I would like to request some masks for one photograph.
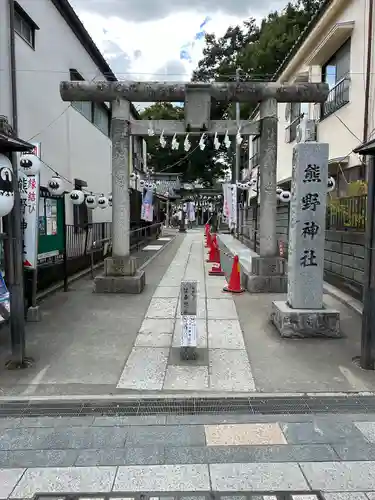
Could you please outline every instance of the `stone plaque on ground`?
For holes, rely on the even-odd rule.
[[[198,281],[182,281],[181,286],[181,358],[185,360],[192,359],[196,359],[197,355],[196,351],[197,341],[197,326],[196,322],[197,308],[197,295]]]

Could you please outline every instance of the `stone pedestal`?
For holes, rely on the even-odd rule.
[[[340,317],[339,312],[333,309],[323,308],[318,310],[314,309],[297,309],[289,307],[285,301],[274,301],[272,305],[271,320],[276,327],[282,337],[287,338],[303,338],[320,337],[337,338],[341,337],[340,328]]]
[[[136,259],[132,257],[108,257],[104,262],[104,274],[97,276],[94,280],[94,293],[113,293],[134,294],[138,294],[142,292],[145,286],[145,272],[137,270],[136,263]]]
[[[284,258],[278,256],[274,257],[251,256],[251,273],[247,277],[246,289],[252,293],[286,293],[287,289],[286,262]]]

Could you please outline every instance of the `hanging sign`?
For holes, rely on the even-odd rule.
[[[5,283],[3,276],[3,275],[0,271],[0,322],[4,321],[4,320],[8,319],[10,312],[10,297],[9,292]]]
[[[35,175],[25,175],[22,171],[19,174],[19,189],[21,201],[21,224],[23,235],[23,257],[24,267],[28,269],[37,269],[37,254],[38,232],[39,193],[40,186],[39,177],[39,172]],[[34,154],[40,158],[40,143],[35,144]]]

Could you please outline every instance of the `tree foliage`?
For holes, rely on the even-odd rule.
[[[321,7],[323,0],[295,0],[288,3],[283,10],[271,12],[258,24],[254,18],[245,19],[241,25],[229,26],[225,34],[219,38],[212,34],[207,34],[202,58],[192,76],[193,81],[211,82],[216,81],[234,81],[237,67],[241,68],[240,79],[264,81],[271,80],[312,17]],[[169,146],[163,150],[158,143],[158,138],[149,138],[148,143],[150,162],[158,172],[180,160],[182,161],[168,171],[183,172],[186,180],[201,178],[207,183],[214,183],[214,178],[222,174],[222,165],[216,163],[218,153],[214,150],[211,140],[203,153],[198,147],[186,160],[186,155],[181,144],[179,151],[172,151]],[[157,103],[146,109],[143,114],[143,118],[156,119],[183,119],[183,110],[168,103]],[[235,106],[227,103],[212,102],[211,119],[233,119],[235,115]],[[255,106],[241,104],[241,119],[248,119]],[[227,153],[222,147],[219,152],[227,163],[231,164],[233,153],[232,147]],[[192,139],[192,151],[197,146],[197,140]]]

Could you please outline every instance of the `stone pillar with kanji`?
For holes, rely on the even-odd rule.
[[[295,145],[293,150],[291,198],[289,230],[288,271],[288,282],[287,301],[273,301],[271,319],[283,337],[340,337],[339,312],[325,307],[323,301],[324,254],[325,244],[325,227],[327,196],[328,172],[328,158],[329,148],[328,144],[313,142],[304,142]]]

